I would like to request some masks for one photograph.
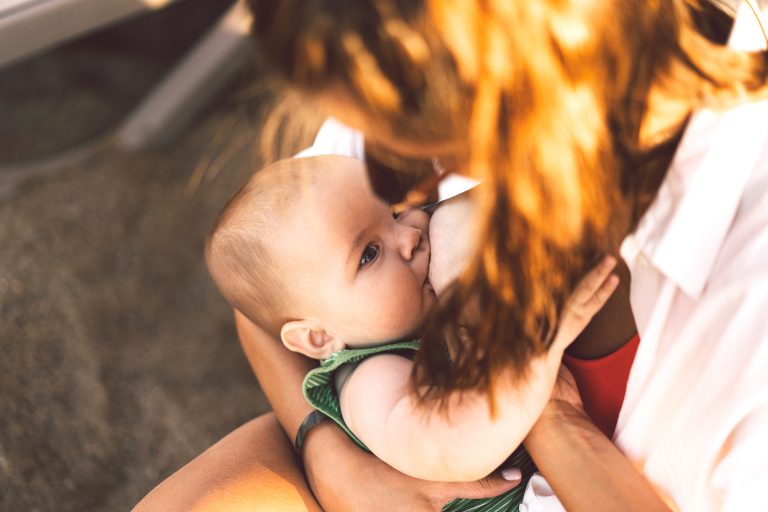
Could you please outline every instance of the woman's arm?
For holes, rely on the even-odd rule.
[[[311,429],[305,441],[303,458],[307,479],[316,497],[326,512],[357,510],[388,512],[392,510],[437,511],[446,503],[455,497],[480,498],[496,496],[514,487],[519,481],[506,481],[497,474],[479,481],[464,483],[439,483],[411,478],[395,470],[374,456],[358,448],[342,430],[330,422],[325,422]],[[236,311],[236,325],[245,354],[277,416],[290,438],[294,438],[300,424],[312,408],[303,398],[301,386],[305,373],[316,365],[313,361],[285,349],[279,341],[272,338]]]
[[[301,388],[303,379],[307,372],[317,366],[317,362],[300,354],[286,350],[282,344],[254,324],[239,312],[235,310],[235,320],[239,338],[247,359],[257,378],[261,387],[289,438],[293,440],[303,419],[314,409],[303,399]]]
[[[524,444],[540,471],[547,479],[566,510],[575,512],[584,511],[596,512],[603,511],[671,511],[648,482],[634,469],[629,461],[607,437],[593,424],[584,411],[575,382],[567,369],[563,367],[554,393],[539,419],[527,437]]]

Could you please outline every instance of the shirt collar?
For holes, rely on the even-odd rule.
[[[640,251],[662,272],[692,298],[698,297],[704,289],[739,206],[751,173],[760,160],[768,138],[765,122],[768,117],[768,101],[753,104],[744,104],[726,111],[702,110],[692,115],[673,161],[653,203],[641,220],[636,231],[625,239],[621,252],[627,261],[633,261]],[[732,48],[743,50],[757,50],[765,47],[765,40],[753,13],[743,3],[739,9],[729,43]]]
[[[726,111],[701,110],[692,116],[674,159],[653,203],[641,220],[636,231],[626,239],[621,251],[629,261],[640,252],[657,268],[691,297],[697,298],[704,289],[738,208],[753,169],[760,163],[768,136],[764,120],[768,118],[768,102],[743,104]]]

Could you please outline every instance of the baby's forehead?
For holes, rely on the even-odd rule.
[[[304,159],[303,166],[287,192],[291,197],[291,201],[278,201],[273,206],[273,222],[280,231],[294,230],[302,232],[305,237],[330,240],[336,243],[344,243],[355,238],[350,233],[391,215],[389,207],[373,193],[363,162],[345,157],[322,156]],[[288,237],[286,242],[301,243],[294,237]]]
[[[320,205],[329,208],[353,207],[374,208],[385,203],[374,193],[369,181],[365,166],[362,162],[350,158],[346,158],[340,161],[336,159],[325,162],[312,173],[312,179],[297,184],[300,190],[300,200],[303,205],[307,205],[310,201],[318,201]]]
[[[338,186],[338,182],[321,184],[318,182],[312,187],[302,191],[293,207],[280,216],[279,227],[286,235],[285,241],[298,248],[302,243],[311,243],[313,251],[322,250],[329,252],[348,251],[360,235],[373,236],[378,228],[385,225],[386,219],[391,217],[391,213],[387,205],[371,195],[370,191],[359,186]]]

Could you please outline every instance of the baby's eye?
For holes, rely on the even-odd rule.
[[[380,251],[380,246],[373,244],[368,244],[365,248],[362,254],[360,261],[359,267],[361,268],[375,260],[378,256]]]

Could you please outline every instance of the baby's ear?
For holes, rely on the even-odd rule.
[[[334,336],[329,334],[325,330],[314,325],[306,319],[286,322],[281,329],[280,335],[284,345],[290,350],[301,353],[313,359],[325,359],[335,352],[344,348],[344,343]]]

